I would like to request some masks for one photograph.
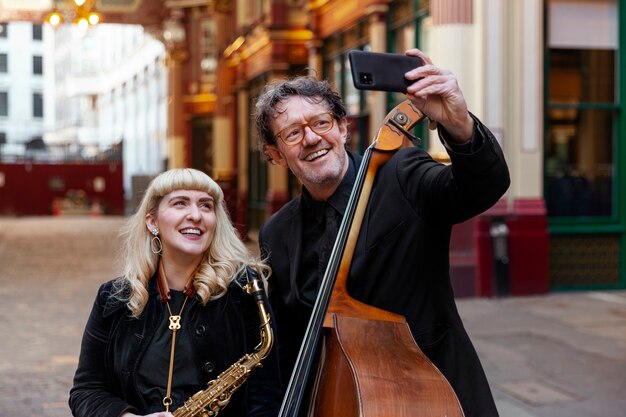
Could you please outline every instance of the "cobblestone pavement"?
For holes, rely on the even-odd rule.
[[[0,416],[23,417],[69,417],[68,394],[76,364],[82,332],[98,286],[120,272],[116,258],[119,230],[125,220],[121,217],[72,217],[0,218]],[[626,291],[596,291],[592,292],[559,293],[542,296],[459,300],[459,309],[486,369],[502,417],[626,417]]]
[[[117,234],[123,220],[115,217],[92,218],[88,217],[42,218],[0,218],[0,344],[0,415],[15,417],[67,417],[71,415],[67,404],[68,394],[76,364],[82,332],[99,284],[113,277],[118,269],[114,260],[117,248]]]

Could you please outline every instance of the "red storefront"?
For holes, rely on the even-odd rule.
[[[104,214],[122,215],[124,211],[123,166],[121,162],[91,163],[72,163],[56,164],[24,162],[20,163],[0,163],[0,215],[26,216],[31,215],[59,215],[65,213],[85,214],[90,213],[95,215]]]

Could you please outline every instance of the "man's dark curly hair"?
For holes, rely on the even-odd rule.
[[[346,116],[346,108],[340,95],[333,89],[327,81],[310,76],[299,76],[294,78],[272,82],[265,87],[257,100],[255,108],[255,121],[260,148],[271,163],[272,159],[267,150],[267,146],[276,144],[276,137],[271,128],[271,121],[286,110],[277,108],[278,104],[292,96],[300,96],[314,104],[326,103],[334,115],[335,119],[340,120]]]

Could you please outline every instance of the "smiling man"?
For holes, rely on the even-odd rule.
[[[418,345],[446,377],[457,394],[466,416],[492,417],[498,415],[485,374],[457,311],[449,275],[449,245],[452,226],[486,210],[504,194],[510,183],[508,169],[502,152],[492,133],[469,111],[455,76],[449,71],[436,67],[427,55],[417,49],[406,53],[422,57],[426,64],[404,74],[413,83],[408,87],[407,98],[430,119],[450,155],[451,165],[438,164],[425,150],[413,147],[400,150],[380,169],[371,194],[348,277],[348,291],[357,300],[404,316]],[[270,279],[270,298],[276,317],[279,352],[285,387],[292,371],[317,294],[361,161],[360,156],[346,149],[348,130],[345,107],[341,98],[327,83],[307,76],[268,84],[256,103],[256,123],[262,150],[270,161],[290,169],[303,185],[302,193],[284,206],[265,223],[259,234],[260,250],[274,271]]]

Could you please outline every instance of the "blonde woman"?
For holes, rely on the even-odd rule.
[[[215,181],[201,171],[190,169],[174,169],[162,173],[151,182],[136,214],[131,217],[124,232],[124,271],[121,277],[103,284],[99,290],[83,336],[80,357],[68,403],[75,417],[123,417],[138,416],[167,417],[195,393],[206,388],[207,384],[244,355],[253,351],[260,339],[260,321],[256,304],[242,289],[252,274],[267,279],[270,271],[260,260],[252,257],[238,236],[225,209],[223,192]],[[278,411],[281,390],[275,348],[259,367],[245,384],[236,391],[227,407],[220,412],[220,416],[274,416]]]

